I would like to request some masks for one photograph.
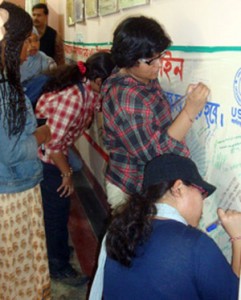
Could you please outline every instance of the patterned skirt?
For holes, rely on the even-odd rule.
[[[39,184],[37,186],[29,190],[20,193],[8,194],[0,194],[0,300],[40,300],[51,299],[50,292],[50,281],[48,265],[44,225],[41,194]]]

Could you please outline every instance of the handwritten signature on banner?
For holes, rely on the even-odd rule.
[[[162,65],[160,69],[160,75],[161,77],[165,74],[170,82],[170,77],[169,73],[172,71],[175,76],[178,76],[178,74],[180,79],[182,82],[183,76],[183,71],[184,63],[184,59],[182,58],[173,57],[171,51],[166,51],[164,56],[161,58],[162,62]]]
[[[224,125],[224,117],[223,113],[220,112],[220,104],[212,102],[208,101],[210,102],[207,102],[203,110],[197,115],[196,120],[200,119],[204,114],[205,118],[208,128],[213,125],[220,125],[222,128]],[[172,93],[170,92],[164,92],[165,95],[171,107],[171,111],[173,115],[177,115],[182,109],[183,108],[183,104],[182,102],[178,103],[180,104],[174,105],[177,100],[181,97],[181,95]]]
[[[221,199],[219,205],[220,207],[232,209],[239,209],[239,208],[241,201],[241,192],[240,179],[235,176],[234,176],[227,187],[220,199]]]

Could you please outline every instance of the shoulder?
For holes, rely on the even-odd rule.
[[[39,51],[38,54],[39,57],[42,57],[40,58],[48,63],[48,64],[55,63],[54,59],[43,52],[41,51]]]
[[[77,105],[79,107],[83,106],[82,105],[83,96],[82,93],[79,88],[78,85],[73,85],[71,86],[66,88],[62,90],[58,93],[60,97],[73,105]]]
[[[163,236],[167,241],[173,243],[171,244],[179,243],[184,247],[191,247],[195,244],[201,239],[206,239],[206,234],[205,234],[199,230],[191,226],[188,226],[180,222],[173,220],[166,220],[164,221],[154,221],[153,226],[153,234],[156,236],[164,235]]]
[[[49,26],[46,27],[46,32],[51,32],[52,33],[57,34],[57,31],[53,28]]]
[[[50,57],[43,52],[44,51],[39,50],[37,54],[39,56],[43,58],[48,58]]]
[[[139,82],[135,79],[127,74],[122,74],[118,72],[113,72],[111,76],[110,75],[104,83],[102,87],[101,92],[104,97],[115,97],[117,96],[119,100],[123,100],[128,98],[128,102],[134,100],[136,105],[139,100],[142,107],[147,102],[152,98],[155,100],[158,94],[156,92],[161,90],[160,84],[157,80],[152,82],[148,85]]]

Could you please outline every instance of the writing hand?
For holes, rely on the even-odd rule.
[[[227,233],[230,237],[234,237],[241,236],[241,212],[235,211],[236,210],[231,210],[229,209],[225,211],[221,208],[219,208],[217,212],[221,223]]]
[[[198,113],[202,110],[206,103],[210,92],[209,88],[204,84],[203,83],[199,83],[194,85],[193,84],[188,87],[188,94],[185,106],[186,110],[189,112],[190,116],[194,117],[195,118]]]

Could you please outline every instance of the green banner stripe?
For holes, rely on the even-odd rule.
[[[211,47],[203,46],[180,46],[176,45],[178,46],[172,46],[168,49],[175,51],[192,52],[205,52],[210,53],[214,52],[233,51],[241,51],[241,46],[215,46]],[[94,47],[101,46],[111,46],[112,44],[111,42],[97,43],[89,43],[77,42],[65,41],[65,44],[67,44],[79,46],[90,46]]]
[[[210,53],[215,52],[232,51],[241,51],[241,46],[216,46],[212,47],[202,46],[172,46],[171,45],[170,50],[176,51],[191,52],[203,52]]]

